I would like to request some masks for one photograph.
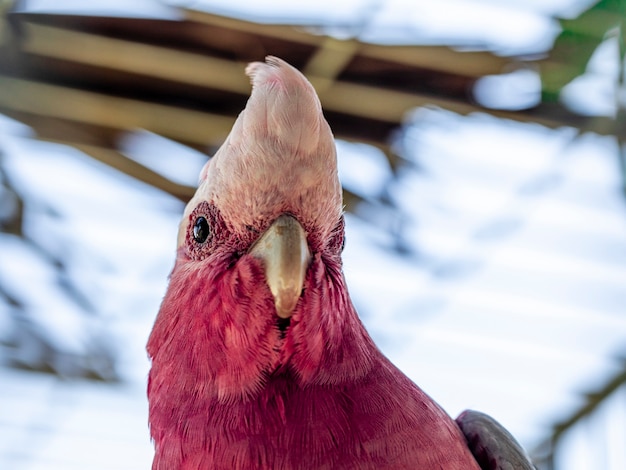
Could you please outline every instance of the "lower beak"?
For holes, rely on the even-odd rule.
[[[277,314],[281,318],[285,319],[290,318],[294,308],[301,295],[308,265],[311,258],[306,238],[306,233],[298,221],[290,215],[284,214],[277,218],[261,237],[254,243],[249,253],[253,256],[263,261],[267,283],[273,295]]]

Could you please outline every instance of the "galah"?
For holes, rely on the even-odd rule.
[[[153,470],[242,469],[353,469],[470,470],[485,469],[532,469],[517,442],[493,420],[476,412],[466,412],[456,422],[382,354],[365,330],[350,299],[342,271],[344,220],[334,141],[313,87],[299,71],[277,57],[267,57],[266,63],[253,62],[245,69],[252,82],[252,94],[224,144],[202,170],[197,191],[186,207],[178,235],[177,255],[170,281],[146,348],[152,361],[148,384],[150,432],[155,446]]]

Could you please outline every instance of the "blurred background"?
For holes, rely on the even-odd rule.
[[[150,468],[152,450],[147,427],[146,377],[149,366],[144,348],[173,264],[177,224],[204,163],[224,139],[251,90],[243,71],[246,63],[273,53],[302,70],[317,88],[337,143],[347,216],[345,271],[352,297],[368,329],[384,353],[454,416],[467,407],[491,413],[518,437],[541,470],[626,469],[626,135],[624,75],[626,0],[400,0],[294,1],[0,0],[0,468],[14,470]]]

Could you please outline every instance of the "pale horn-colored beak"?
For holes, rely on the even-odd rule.
[[[261,237],[255,242],[250,250],[249,254],[263,261],[264,265],[267,283],[274,297],[277,315],[284,319],[290,318],[297,302],[301,295],[305,277],[311,256],[307,244],[306,233],[298,221],[290,215],[284,214],[277,218]]]

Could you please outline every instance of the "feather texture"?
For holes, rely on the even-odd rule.
[[[344,228],[334,142],[313,88],[300,73],[279,59],[269,57],[266,64],[252,63],[247,69],[253,84],[252,96],[224,145],[203,170],[198,191],[186,209],[179,234],[176,263],[147,347],[152,363],[148,385],[151,436],[155,443],[154,470],[199,469],[350,469],[479,470],[458,426],[438,405],[385,358],[367,334],[351,302],[342,272],[341,256]],[[311,256],[301,295],[285,330],[277,320],[274,300],[266,282],[263,263],[249,254],[250,247],[277,217],[287,212],[304,227]],[[193,229],[199,219],[206,220],[210,234],[199,243]]]

